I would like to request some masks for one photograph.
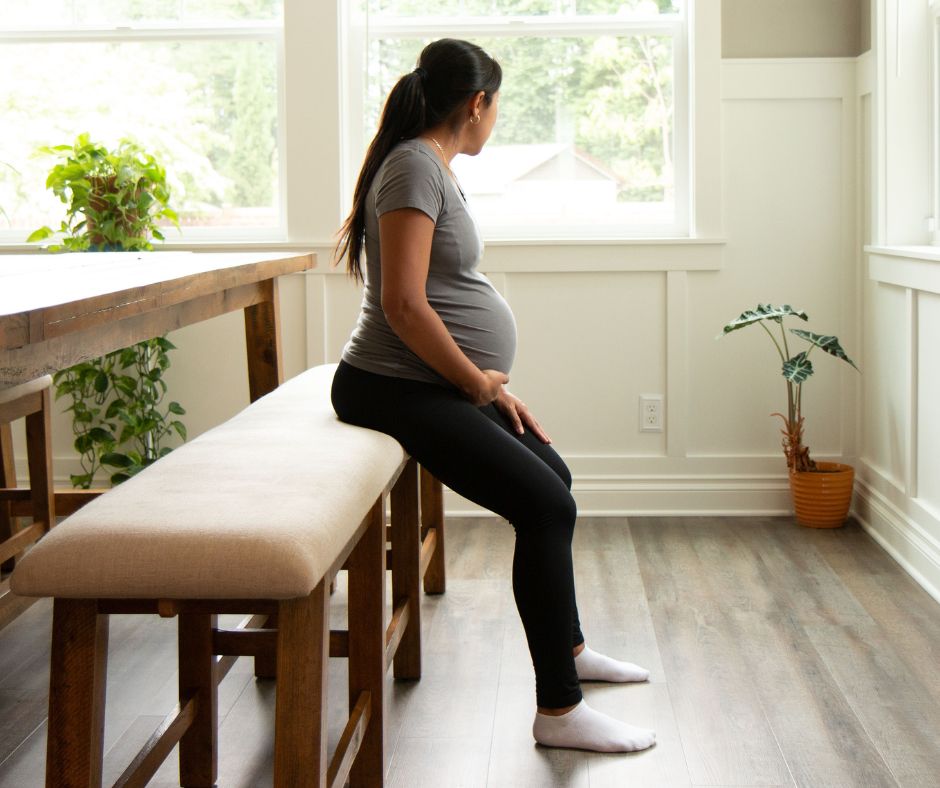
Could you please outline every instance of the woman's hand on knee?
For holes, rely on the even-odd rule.
[[[504,414],[517,434],[523,434],[526,428],[545,444],[551,443],[551,439],[525,404],[517,397],[511,393],[503,385],[495,402],[496,407]]]

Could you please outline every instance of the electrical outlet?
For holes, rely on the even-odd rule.
[[[641,432],[662,432],[664,421],[664,407],[662,395],[640,395],[640,406],[639,423]]]

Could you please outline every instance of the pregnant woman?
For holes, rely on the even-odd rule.
[[[647,749],[655,742],[655,732],[622,723],[589,707],[582,698],[580,680],[646,681],[647,670],[600,655],[585,646],[576,606],[571,546],[577,511],[570,491],[571,475],[530,410],[506,388],[515,351],[516,325],[508,304],[477,269],[483,250],[482,239],[449,163],[457,153],[477,155],[489,137],[498,116],[501,67],[480,48],[468,42],[446,39],[429,44],[420,55],[418,68],[400,79],[387,98],[379,129],[370,146],[356,186],[352,211],[342,228],[337,257],[346,257],[349,272],[365,285],[362,309],[333,381],[332,401],[340,420],[390,434],[423,466],[456,492],[507,519],[517,533],[512,572],[514,594],[536,673],[535,740],[544,745],[611,752]]]

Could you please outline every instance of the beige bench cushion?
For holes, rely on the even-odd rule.
[[[405,457],[400,445],[387,435],[338,422],[328,398],[334,365],[313,368],[286,383],[225,423],[182,446],[135,477],[93,501],[58,526],[26,554],[11,578],[13,592],[25,596],[142,598],[294,598],[310,593],[342,550]]]

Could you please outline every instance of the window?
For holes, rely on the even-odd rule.
[[[499,120],[488,144],[477,158],[458,156],[452,165],[488,238],[608,238],[688,235],[690,228],[688,23],[681,0],[444,0],[433,4],[418,0],[361,0],[359,13],[352,16],[347,43],[349,144],[346,185],[350,189],[367,144],[374,135],[383,101],[396,79],[413,68],[421,48],[432,39],[446,36],[472,39],[500,61],[504,71]]]
[[[3,114],[0,135],[0,232],[9,241],[20,241],[41,225],[58,226],[63,206],[43,185],[54,159],[33,155],[38,146],[71,144],[80,133],[88,132],[93,140],[109,146],[128,136],[162,161],[173,189],[171,202],[180,215],[183,234],[167,233],[168,241],[243,238],[276,238],[283,237],[281,71],[281,0],[32,0],[21,3],[6,2],[0,25],[0,106]]]

